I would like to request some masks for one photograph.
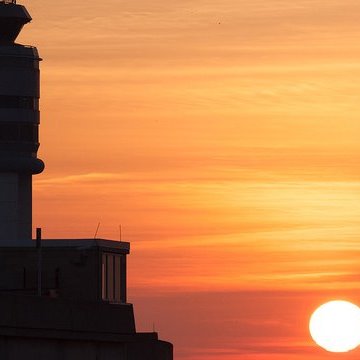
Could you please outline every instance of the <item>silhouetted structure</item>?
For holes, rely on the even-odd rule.
[[[13,1],[0,1],[0,310],[0,358],[8,360],[26,359],[93,360],[172,360],[172,344],[159,340],[156,333],[136,333],[133,306],[127,302],[126,259],[130,249],[129,243],[98,239],[56,240],[41,240],[41,233],[37,232],[37,241],[32,241],[32,175],[42,172],[44,168],[43,162],[37,158],[39,117],[39,56],[36,48],[14,43],[24,24],[32,20],[26,8]]]
[[[31,17],[24,7],[10,2],[0,2],[0,188],[0,240],[11,240],[15,243],[22,240],[30,240],[32,236],[32,175],[42,172],[44,165],[36,156],[39,145],[38,140],[39,112],[39,63],[40,59],[36,48],[13,43],[25,24],[31,21]]]

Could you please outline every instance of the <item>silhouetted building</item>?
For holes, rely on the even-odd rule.
[[[127,302],[126,259],[130,249],[129,243],[101,239],[43,240],[39,231],[36,242],[32,240],[32,175],[42,172],[44,168],[43,162],[37,158],[39,117],[39,56],[36,48],[14,43],[24,24],[32,20],[26,8],[13,1],[0,1],[0,310],[0,359],[13,360],[23,359],[100,360],[173,360],[172,344],[158,339],[157,333],[136,333],[133,306]]]
[[[13,43],[25,24],[31,21],[31,17],[24,7],[10,2],[1,1],[0,6],[0,188],[0,240],[11,240],[15,242],[20,240],[31,239],[32,233],[32,175],[42,172],[44,165],[42,161],[37,159],[39,115],[39,56],[36,47],[25,46]]]

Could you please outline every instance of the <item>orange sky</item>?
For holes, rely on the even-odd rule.
[[[323,301],[340,297],[360,303],[359,268],[360,242],[360,152],[359,137],[360,51],[358,17],[360,6],[359,0],[218,0],[152,1],[140,0],[68,1],[22,0],[35,20],[24,29],[19,42],[37,46],[42,57],[41,140],[40,157],[46,161],[46,172],[34,179],[34,226],[42,226],[46,237],[92,237],[100,221],[99,237],[118,239],[120,223],[124,239],[132,242],[132,252],[129,262],[130,300],[134,303],[139,330],[152,331],[153,322],[161,337],[174,343],[176,360],[301,360],[336,359],[315,346],[309,338],[306,324],[312,310]],[[338,360],[358,358],[360,349],[348,354],[335,356]]]

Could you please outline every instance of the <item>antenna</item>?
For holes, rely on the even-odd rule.
[[[99,222],[96,229],[94,236],[94,238],[95,240],[100,226],[100,222]]]
[[[122,226],[120,223],[119,228],[119,240],[121,243],[122,239]]]

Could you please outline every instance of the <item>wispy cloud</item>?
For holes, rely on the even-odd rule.
[[[329,359],[328,355],[317,353],[309,341],[306,323],[310,312],[318,303],[334,296],[358,296],[359,220],[360,213],[359,130],[359,85],[355,80],[360,74],[358,59],[360,54],[358,18],[360,3],[354,0],[252,0],[119,1],[115,0],[77,2],[66,0],[53,3],[43,0],[24,0],[34,18],[34,23],[26,26],[19,40],[39,46],[42,58],[41,151],[47,164],[47,171],[34,179],[34,224],[41,224],[49,237],[90,237],[100,221],[99,236],[118,239],[120,223],[124,240],[132,240],[133,252],[129,271],[131,289],[140,305],[139,319],[151,330],[154,314],[159,314],[161,325],[169,339],[174,339],[179,359],[276,360]],[[243,289],[268,290],[250,293]]]

